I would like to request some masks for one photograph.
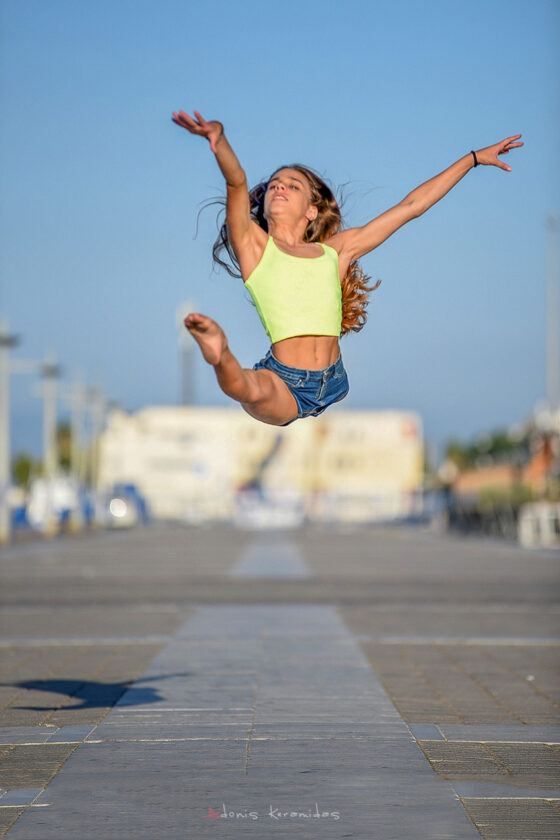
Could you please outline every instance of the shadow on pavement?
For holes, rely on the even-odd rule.
[[[147,677],[128,682],[107,683],[92,681],[65,679],[26,680],[12,683],[0,683],[1,686],[10,686],[35,691],[44,691],[66,696],[77,700],[81,700],[81,704],[68,707],[73,710],[77,709],[100,708],[114,705],[127,691],[126,706],[153,703],[164,700],[156,688],[137,684],[179,677],[191,676],[189,672],[180,673]],[[50,706],[19,706],[20,710],[47,711],[58,707],[58,705]],[[134,683],[134,688],[129,687]]]

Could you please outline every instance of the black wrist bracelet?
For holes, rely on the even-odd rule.
[[[474,166],[475,168],[478,164],[477,158],[475,153],[472,149],[471,151],[472,156],[473,154],[474,162]]]

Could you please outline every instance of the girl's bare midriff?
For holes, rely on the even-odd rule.
[[[285,339],[272,345],[272,351],[275,357],[283,364],[300,369],[321,370],[330,366],[336,361],[339,355],[339,345],[337,336],[319,336],[305,335]]]

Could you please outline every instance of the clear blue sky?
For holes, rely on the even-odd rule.
[[[267,351],[267,338],[240,281],[212,271],[211,248],[215,230],[215,211],[205,210],[194,238],[199,203],[223,190],[221,177],[206,142],[179,129],[170,119],[172,110],[200,110],[205,116],[222,120],[251,182],[264,178],[279,164],[300,160],[325,174],[334,186],[345,184],[347,225],[363,224],[402,198],[409,191],[469,151],[521,132],[526,146],[508,156],[512,174],[484,166],[470,172],[446,198],[362,260],[365,270],[382,284],[372,297],[366,329],[341,341],[352,387],[345,408],[416,409],[424,419],[426,438],[440,443],[452,436],[464,437],[525,419],[545,393],[546,216],[560,211],[558,136],[560,4],[555,0],[498,2],[483,0],[375,0],[194,3],[183,0],[4,0],[0,6],[2,123],[0,144],[2,162],[0,311],[24,340],[16,355],[37,358],[52,349],[69,375],[80,369],[90,385],[97,381],[127,409],[178,401],[177,305],[186,298],[222,323],[241,362],[249,367]],[[30,379],[13,377],[13,435],[15,447],[40,450],[40,401],[30,395]],[[198,402],[227,404],[209,367],[197,359]]]

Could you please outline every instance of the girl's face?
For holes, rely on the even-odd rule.
[[[310,186],[305,176],[296,169],[281,169],[273,175],[268,184],[265,197],[264,208],[266,218],[294,218],[298,220],[305,217],[310,221],[316,218],[318,212],[317,207],[311,204],[311,191]]]

